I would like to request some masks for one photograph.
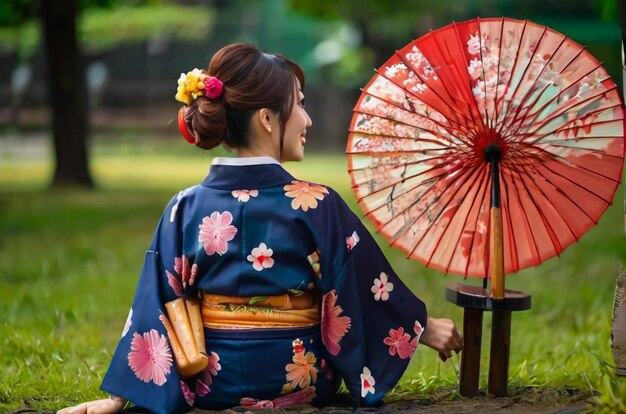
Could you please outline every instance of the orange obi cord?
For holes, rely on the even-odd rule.
[[[286,328],[311,326],[320,324],[320,304],[319,297],[313,293],[305,292],[295,295],[262,296],[246,297],[216,295],[202,292],[202,309],[201,309],[203,324],[206,328],[217,329],[243,329],[266,328]]]

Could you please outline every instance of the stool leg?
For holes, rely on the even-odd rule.
[[[503,397],[507,396],[508,373],[510,349],[511,315],[511,311],[493,311],[490,358],[489,369],[488,392],[490,397]]]
[[[479,385],[480,362],[481,344],[483,316],[483,310],[471,308],[464,308],[463,333],[463,351],[461,357],[461,362],[459,388],[460,395],[464,397],[473,397],[478,393]]]

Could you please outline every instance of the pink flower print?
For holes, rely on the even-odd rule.
[[[416,320],[414,326],[414,331],[417,336],[417,338],[421,337],[421,335],[423,332],[423,328],[419,321]]]
[[[195,398],[195,393],[191,392],[188,386],[185,382],[181,381],[180,380],[181,389],[186,402],[189,406],[193,406]]]
[[[346,243],[348,250],[352,250],[360,240],[360,238],[357,233],[356,231],[353,231],[352,235],[346,238]]]
[[[270,409],[274,408],[273,402],[270,400],[257,400],[253,398],[249,397],[245,397],[240,400],[240,406],[248,408],[259,409]]]
[[[174,267],[175,275],[166,270],[166,274],[168,278],[168,283],[178,297],[183,296],[183,290],[188,284],[193,285],[197,276],[198,266],[194,263],[190,268],[189,263],[189,258],[183,254],[182,258],[178,257],[174,257]]]
[[[241,202],[245,202],[249,201],[250,197],[257,197],[258,195],[258,190],[235,190],[231,192],[232,196]]]
[[[200,379],[199,378],[196,382],[196,386],[195,393],[200,397],[207,395],[211,391],[210,387],[206,384]]]
[[[379,278],[375,278],[373,285],[371,288],[371,292],[374,293],[374,299],[377,301],[381,300],[386,302],[389,298],[389,292],[393,291],[393,283],[388,282],[388,278],[387,273],[381,272]]]
[[[415,349],[417,346],[420,338],[423,332],[423,328],[419,321],[416,320],[413,329],[416,335],[416,336],[411,342],[411,344]]]
[[[167,270],[166,269],[166,274],[168,278],[168,283],[173,290],[175,294],[179,297],[183,295],[183,288],[180,280],[174,275]]]
[[[189,262],[189,258],[183,254],[182,258],[176,257],[174,259],[174,269],[177,274],[181,277],[183,287],[187,287],[187,283],[194,284],[189,281],[195,278],[197,271],[197,266],[195,263],[190,269]]]
[[[198,266],[195,262],[191,267],[191,270],[188,275],[188,281],[189,285],[194,285],[196,278],[197,278]],[[183,273],[183,281],[185,284],[185,273]]]
[[[133,309],[131,307],[128,314],[122,334],[122,338],[126,335],[130,328],[132,324]]]
[[[339,316],[343,311],[341,306],[336,305],[337,293],[333,290],[323,296],[322,306],[321,334],[323,343],[331,355],[338,355],[341,349],[339,343],[351,326],[351,318],[347,316]]]
[[[252,249],[251,254],[247,256],[247,260],[253,263],[253,268],[258,271],[260,271],[266,268],[270,268],[274,265],[274,260],[270,257],[274,254],[272,249],[268,249],[265,243],[261,243],[258,247]]]
[[[302,390],[285,395],[272,400],[258,400],[248,397],[242,398],[240,401],[240,406],[248,408],[275,408],[275,409],[310,405],[316,394],[316,390],[315,386],[309,386]]]
[[[321,359],[320,366],[320,373],[325,375],[328,380],[332,380],[334,377],[334,372],[331,366],[327,363],[325,359]]]
[[[170,373],[170,369],[172,365],[172,355],[165,336],[159,334],[157,330],[154,329],[141,335],[135,331],[131,344],[131,350],[128,356],[129,366],[138,378],[142,381],[147,383],[151,381],[160,386],[167,382],[166,375]]]
[[[218,353],[212,352],[208,355],[209,359],[209,363],[207,367],[201,373],[199,377],[196,382],[196,395],[201,397],[211,392],[210,386],[212,383],[212,378],[216,376],[221,369],[221,365],[219,363],[220,359]]]
[[[476,55],[480,53],[481,49],[481,41],[480,36],[478,32],[474,35],[470,34],[470,37],[467,43],[468,48],[467,49],[469,54],[474,55]]]
[[[375,384],[375,380],[370,371],[368,367],[364,367],[361,376],[360,374],[361,382],[361,395],[363,398],[369,393],[375,394],[375,390],[374,386]]]
[[[404,328],[399,326],[398,330],[390,329],[388,337],[383,340],[384,344],[389,346],[389,354],[392,356],[398,355],[402,359],[410,358],[414,352],[416,347],[410,341],[410,335],[404,332]]]
[[[208,368],[207,368],[210,374],[215,377],[221,369],[221,365],[219,363],[220,358],[218,354],[212,351],[209,356],[209,361]]]
[[[210,256],[217,252],[221,256],[228,251],[228,242],[234,238],[238,230],[235,226],[231,225],[233,218],[232,214],[227,211],[220,214],[216,211],[208,217],[204,217],[200,226],[200,230],[198,238],[199,242],[203,244],[206,254]]]

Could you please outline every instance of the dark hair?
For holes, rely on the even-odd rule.
[[[281,151],[286,123],[290,116],[295,97],[294,92],[296,77],[300,82],[301,88],[304,89],[304,73],[299,65],[285,56],[264,53],[254,46],[247,44],[237,43],[223,47],[212,58],[207,71],[203,72],[220,80],[223,84],[223,92],[220,97],[213,99],[202,96],[195,99],[186,109],[185,120],[188,129],[197,139],[197,146],[204,149],[214,148],[223,142],[232,147],[245,147],[249,145],[248,132],[252,115],[257,109],[266,108],[278,114],[280,122],[280,135]]]

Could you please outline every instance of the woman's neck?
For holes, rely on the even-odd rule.
[[[279,161],[280,161],[278,155],[273,151],[269,151],[265,149],[252,147],[246,147],[236,149],[237,157],[259,157],[263,156],[270,157]]]

